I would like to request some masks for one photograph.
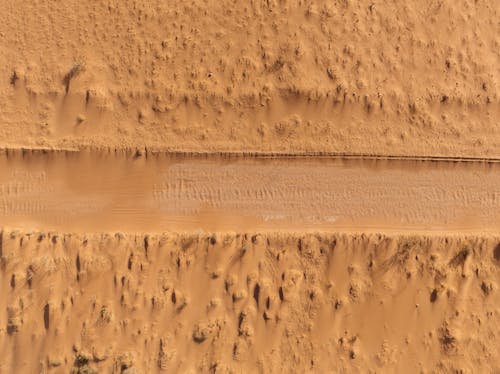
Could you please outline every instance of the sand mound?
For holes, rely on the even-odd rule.
[[[498,276],[500,257],[499,237],[443,237],[285,233],[251,234],[220,233],[211,235],[197,234],[125,235],[121,234],[79,235],[36,232],[5,231],[1,234],[0,309],[0,351],[2,355],[1,372],[117,372],[282,372],[333,371],[382,372],[495,372],[500,358],[495,343],[500,338]]]

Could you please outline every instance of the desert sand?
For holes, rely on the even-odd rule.
[[[3,231],[2,236],[2,264],[0,296],[4,307],[0,316],[2,361],[0,368],[3,372],[159,372],[388,372],[495,372],[500,370],[497,345],[499,309],[498,274],[500,263],[500,237],[367,235],[361,234],[236,233],[137,235],[77,235],[37,232]]]
[[[0,1],[0,374],[7,373],[422,373],[500,373],[500,95],[500,2],[479,0],[339,1],[288,0],[167,2],[155,0],[39,1]]]
[[[0,156],[0,219],[11,227],[80,233],[93,232],[152,232],[188,230],[229,231],[289,230],[296,231],[341,230],[397,232],[466,232],[497,233],[500,226],[500,163],[411,161],[319,158],[281,158],[183,156],[112,153],[90,152],[10,152]]]
[[[499,113],[500,5],[497,1],[460,0],[456,1],[415,0],[392,3],[377,1],[193,1],[186,2],[142,1],[36,1],[3,0],[0,18],[0,77],[0,114],[2,146],[94,147],[109,148],[138,147],[164,150],[207,151],[315,152],[500,157]]]

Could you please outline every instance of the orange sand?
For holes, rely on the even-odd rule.
[[[231,373],[378,372],[500,373],[499,344],[500,205],[498,163],[500,159],[500,1],[475,0],[413,0],[396,2],[339,0],[163,1],[155,0],[39,1],[2,0],[0,10],[0,373],[119,373],[190,372]],[[173,152],[185,161],[165,171],[167,164],[154,164],[152,155],[171,157]],[[363,163],[363,167],[331,167],[345,154]]]
[[[228,234],[95,235],[46,234],[38,232],[4,231],[1,236],[2,249],[0,333],[1,372],[119,372],[295,372],[497,372],[500,368],[496,342],[500,333],[498,280],[500,250],[498,237],[455,237],[277,233],[250,234]]]
[[[496,1],[454,1],[414,0],[396,3],[377,1],[198,1],[183,2],[137,1],[28,1],[3,0],[0,18],[0,77],[0,135],[2,146],[107,147],[114,148],[135,147],[166,150],[255,151],[279,152],[314,151],[390,154],[500,157],[499,114],[500,45],[499,32],[500,3]]]

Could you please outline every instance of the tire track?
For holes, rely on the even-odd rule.
[[[144,148],[124,147],[122,148],[82,146],[77,148],[35,147],[6,147],[0,148],[0,155],[12,156],[23,155],[73,154],[92,153],[100,157],[112,154],[131,157],[168,157],[174,159],[212,159],[216,160],[223,159],[301,159],[326,159],[380,161],[395,161],[426,162],[469,163],[500,163],[500,157],[457,156],[453,155],[449,156],[438,155],[398,154],[383,154],[361,153],[337,152],[273,152],[251,151],[224,151],[220,152],[159,149],[151,148]]]
[[[500,229],[500,165],[487,162],[431,162],[419,160],[358,159],[309,157],[241,157],[227,158],[216,156],[177,157],[163,154],[141,155],[130,154],[77,152],[61,153],[38,151],[34,153],[15,153],[0,155],[0,225],[32,227],[38,229],[93,231],[123,230],[128,231],[155,231],[191,229],[226,230],[271,229],[363,229],[393,230],[496,231]]]

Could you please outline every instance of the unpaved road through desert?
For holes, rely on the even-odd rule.
[[[275,158],[271,159],[208,157],[177,157],[162,155],[129,155],[110,153],[35,152],[27,154],[17,153],[0,155],[0,226],[85,232],[106,230],[151,231],[203,229],[207,230],[316,229],[422,231],[494,231],[500,229],[500,165],[496,163],[399,160],[344,160],[332,158]]]

